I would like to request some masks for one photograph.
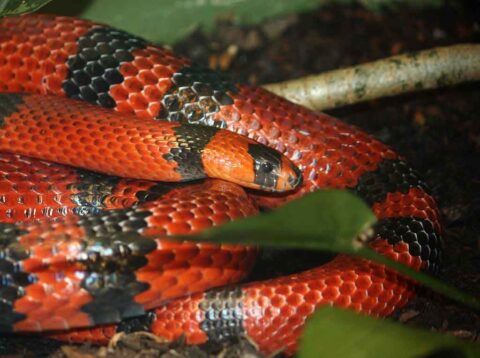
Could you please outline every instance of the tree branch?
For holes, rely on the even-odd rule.
[[[378,98],[392,96],[404,93],[449,86],[465,82],[480,80],[480,45],[474,44],[461,44],[447,47],[440,47],[413,53],[400,55],[343,69],[336,70],[279,83],[265,85],[264,88],[291,101],[315,110],[321,110],[339,107]]]

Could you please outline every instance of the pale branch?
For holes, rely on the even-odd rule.
[[[418,52],[400,55],[355,66],[336,70],[279,83],[265,85],[264,88],[303,106],[316,110],[321,110],[339,107],[364,101],[406,93],[455,85],[460,83],[480,80],[480,45],[474,44],[462,44],[452,46],[435,48]]]

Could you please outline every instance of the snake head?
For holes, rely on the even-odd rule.
[[[263,190],[273,192],[281,192],[293,190],[302,183],[302,175],[299,169],[285,156],[273,149],[245,137],[225,131],[219,131],[214,138],[205,149],[203,156],[203,163],[205,171],[208,176],[227,180],[249,188]]]
[[[302,183],[302,175],[299,169],[286,157],[277,151],[258,143],[252,143],[248,145],[248,152],[251,156],[253,161],[254,185],[259,189],[279,192],[292,190]]]

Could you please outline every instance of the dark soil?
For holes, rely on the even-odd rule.
[[[480,4],[475,1],[450,1],[440,9],[413,10],[403,6],[380,13],[372,13],[358,6],[333,6],[295,16],[289,16],[273,20],[257,26],[238,26],[224,19],[210,35],[197,31],[176,46],[174,50],[199,62],[234,73],[239,79],[257,84],[270,83],[356,64],[404,52],[458,43],[477,42],[480,38]],[[441,209],[446,229],[444,261],[438,277],[474,296],[480,297],[480,108],[480,86],[476,83],[453,88],[426,92],[366,103],[328,112],[362,128],[389,144],[406,157],[422,174],[432,189]],[[395,314],[395,319],[414,325],[451,334],[470,341],[480,342],[480,314],[429,292],[421,291],[416,299]],[[166,356],[206,356],[217,352],[213,350],[202,351],[190,348],[184,349],[181,342],[161,351],[155,350],[159,343],[151,337],[134,336],[119,344],[114,352],[103,349],[99,350],[86,346],[65,346],[58,350],[59,344],[24,338],[0,338],[0,353],[18,356],[24,355],[37,356],[55,352],[54,356],[82,357],[99,355],[130,356],[140,353],[144,356],[157,356],[164,351]],[[281,253],[267,256],[269,265],[258,265],[255,278],[272,275],[272,269],[267,274],[265,267],[271,267],[271,260],[277,259],[278,263],[273,272],[285,272],[303,267],[304,257],[298,254],[300,264],[283,268],[285,260]],[[254,354],[244,341],[236,346],[230,346],[228,352],[221,350],[221,355],[236,356]]]

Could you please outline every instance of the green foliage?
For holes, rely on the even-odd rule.
[[[45,10],[52,12],[71,14],[111,25],[141,36],[151,41],[158,43],[170,44],[182,38],[199,26],[203,26],[207,29],[211,29],[216,19],[220,16],[229,17],[241,21],[258,21],[268,17],[312,8],[325,0],[299,0],[295,1],[285,0],[178,0],[144,0],[135,2],[133,6],[130,0],[98,0],[77,2],[73,7],[70,2],[56,1]]]
[[[480,356],[480,351],[478,347],[455,338],[405,326],[385,320],[379,320],[349,311],[327,307],[323,307],[317,311],[307,324],[302,339],[298,356],[302,358],[332,357],[353,358],[387,357],[392,358],[425,357],[454,357],[463,358]]]
[[[0,16],[6,16],[17,15],[32,12],[37,10],[43,6],[51,0],[0,0]]]
[[[232,243],[244,243],[259,244],[263,246],[288,247],[319,249],[337,252],[355,252],[359,244],[356,239],[358,235],[367,231],[376,220],[374,215],[365,203],[354,195],[346,191],[336,190],[322,190],[307,195],[300,199],[291,202],[273,211],[248,218],[231,222],[196,235],[199,240],[220,241]]]
[[[389,4],[409,3],[414,4],[430,4],[439,3],[441,0],[429,0],[425,1],[411,0],[256,0],[142,0],[134,3],[130,0],[90,0],[74,1],[56,0],[43,11],[54,13],[73,15],[109,24],[143,37],[155,43],[172,44],[185,36],[194,29],[200,26],[207,30],[211,30],[216,19],[228,17],[242,23],[258,22],[267,18],[289,13],[304,11],[315,7],[332,3],[346,3],[357,2],[373,9],[379,9]]]
[[[321,190],[289,203],[273,211],[253,217],[235,221],[216,227],[193,236],[183,237],[182,239],[241,244],[252,244],[269,247],[284,248],[314,249],[355,255],[382,263],[412,278],[435,291],[480,311],[480,301],[424,273],[416,271],[404,265],[389,259],[375,252],[357,240],[359,236],[365,238],[375,220],[374,216],[366,204],[354,195],[346,191],[332,190]]]

